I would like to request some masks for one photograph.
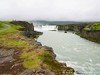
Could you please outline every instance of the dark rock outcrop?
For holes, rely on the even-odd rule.
[[[34,25],[31,23],[29,23],[25,21],[11,21],[12,24],[16,25],[20,26],[19,25],[23,27],[19,30],[23,31],[23,34],[27,36],[28,37],[33,36],[31,37],[36,37],[36,35],[40,35],[44,33],[40,32],[34,31]]]
[[[100,43],[100,30],[99,30],[99,27],[100,25],[98,25],[98,23],[89,24],[85,26],[79,31],[75,33],[82,37],[85,38],[88,40],[92,41],[97,43]],[[95,24],[96,24],[96,25]],[[96,27],[97,26],[97,27]],[[96,29],[97,28],[97,29]]]
[[[57,25],[58,30],[66,31],[64,32],[67,33],[67,31],[72,31],[84,38],[85,38],[92,41],[100,43],[100,30],[95,30],[92,28],[88,29],[90,30],[85,30],[86,26],[90,25],[91,27],[92,23],[86,23],[82,24],[71,24],[61,25]]]
[[[39,42],[35,40],[34,43],[34,45],[42,46],[43,45]]]
[[[18,74],[19,75],[55,75],[54,72],[51,71],[47,69],[28,69]]]
[[[15,25],[19,25],[23,27],[24,28],[21,28],[22,31],[26,31],[26,32],[30,31],[34,31],[34,27],[32,23],[29,23],[25,21],[11,21],[11,23]]]
[[[82,30],[81,34],[83,36],[81,37],[92,38],[100,38],[100,31],[88,31]]]

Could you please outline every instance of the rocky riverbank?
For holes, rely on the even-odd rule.
[[[77,32],[76,35],[78,33],[81,37],[86,38],[88,40],[98,43],[100,43],[100,23],[91,23],[93,24],[89,24],[82,28],[81,31],[82,32]]]
[[[64,25],[56,25],[58,30],[67,31],[71,31],[80,32],[82,28],[83,28],[88,24],[66,24]]]
[[[100,43],[100,23],[88,23],[86,24],[71,24],[61,25],[57,25],[58,30],[62,30],[66,32],[64,33],[67,33],[67,31],[72,31],[79,35],[80,36],[94,42],[99,43]]]
[[[0,32],[0,61],[1,59],[0,64],[0,75],[72,75],[74,73],[74,69],[70,67],[67,67],[66,64],[62,63],[59,63],[56,59],[56,55],[54,53],[52,48],[46,46],[42,46],[42,44],[38,42],[33,38],[36,36],[42,34],[42,32],[38,32],[34,31],[34,26],[31,24],[27,22],[23,21],[13,21],[11,22],[5,22],[10,25],[11,25],[11,28],[2,32]]]

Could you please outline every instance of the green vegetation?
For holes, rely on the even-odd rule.
[[[68,74],[65,75],[72,75],[70,74],[66,73]]]
[[[23,36],[21,34],[19,30],[19,29],[23,27],[16,25],[18,26],[11,24],[9,23],[11,22],[0,22],[0,25],[5,26],[4,24],[8,24],[12,27],[7,30],[3,30],[5,31],[0,32],[0,44],[1,42],[3,46],[7,47],[11,47],[15,48],[13,47],[17,48],[16,47],[20,49],[20,47],[22,52],[20,56],[20,57],[23,61],[23,66],[26,68],[39,68],[40,66],[40,59],[37,58],[39,57],[37,52],[33,50],[35,49],[34,48],[36,48],[36,46],[34,47],[34,44],[32,47],[32,43]],[[31,47],[32,51],[28,52],[27,52]],[[2,28],[4,28],[3,26]]]
[[[24,41],[12,40],[10,40],[5,43],[7,46],[16,47],[23,47],[28,44]]]
[[[16,38],[16,36],[13,36],[13,34],[10,33],[15,33],[15,32],[19,32],[18,29],[23,28],[21,26],[14,26],[14,25],[12,25],[8,21],[7,22],[0,22],[0,27],[2,27],[3,29],[6,28],[5,24],[8,24],[11,25],[11,28],[8,29],[8,30],[5,30],[0,32],[0,41],[1,43],[6,46],[11,46],[11,47],[21,47],[21,46],[25,46],[27,43],[25,41],[21,41],[16,39],[11,39],[11,38]],[[10,38],[10,39],[9,39]]]
[[[95,31],[96,30],[100,30],[100,23],[92,23],[94,24],[90,24],[85,27],[84,30],[90,30],[88,31],[93,30]]]
[[[6,25],[2,23],[0,23],[0,30],[4,29],[5,27],[6,29]]]
[[[38,54],[34,51],[29,52],[25,51],[21,54],[20,58],[22,58],[24,60],[23,65],[25,68],[40,68],[40,64],[41,62],[39,58],[38,59]]]
[[[9,33],[13,33],[19,31],[17,30],[23,27],[20,26],[14,26],[12,27],[7,30],[0,32],[0,35],[4,35]]]
[[[58,72],[64,69],[61,63],[59,63],[50,55],[53,55],[49,52],[48,52],[44,53],[44,54],[40,56],[40,58],[46,65],[46,67],[54,71],[58,71]]]
[[[86,27],[83,29],[84,32],[82,33],[81,32],[77,32],[74,34],[79,35],[81,37],[86,39],[92,41],[92,42],[100,43],[100,38],[96,37],[96,35],[98,36],[100,32],[99,31],[100,31],[100,23],[93,23],[93,24],[90,24],[86,26]],[[96,34],[96,35],[93,34]],[[87,38],[86,35],[87,35]],[[93,38],[94,35],[94,38]],[[88,37],[88,36],[90,36]],[[86,32],[86,33],[85,33]],[[96,34],[97,33],[97,34]],[[84,36],[85,35],[85,36]],[[92,36],[92,37],[91,36]]]
[[[0,30],[5,28],[8,27],[4,24],[8,24],[11,25],[10,21],[0,21]]]
[[[48,52],[47,53],[45,52],[46,48],[42,48],[44,49],[39,49],[35,51],[31,51],[29,52],[28,50],[24,50],[20,57],[22,60],[23,58],[24,63],[23,61],[23,66],[26,68],[42,68],[40,67],[44,68],[47,68],[53,71],[57,72],[58,70],[58,72],[64,69],[62,64],[58,62],[53,58],[55,57],[52,57],[52,54]]]
[[[81,36],[83,35],[79,32],[75,32],[76,35]]]
[[[10,33],[10,34],[8,34],[6,33],[6,35],[0,36],[0,43],[2,43],[2,45],[6,46],[6,47],[18,47],[20,48],[29,45],[25,40],[22,39],[22,40],[19,40],[21,38],[18,36],[18,33],[16,33],[14,32],[14,33]],[[2,32],[1,32],[2,33]],[[14,33],[15,33],[15,34]]]

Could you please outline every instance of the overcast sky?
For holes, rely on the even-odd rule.
[[[53,20],[60,21],[58,20],[65,21],[100,21],[100,0],[0,0],[0,20]]]

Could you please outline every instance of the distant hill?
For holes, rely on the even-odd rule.
[[[93,23],[91,22],[84,22],[72,21],[51,21],[39,20],[33,21],[35,20],[29,22],[34,22],[41,23],[45,25],[48,24],[52,25],[57,24],[78,24],[89,23]]]

